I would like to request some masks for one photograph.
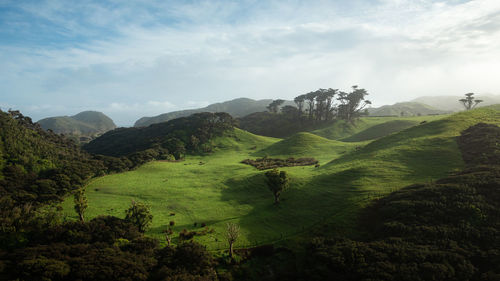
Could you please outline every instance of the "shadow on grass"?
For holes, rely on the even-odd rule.
[[[366,198],[365,191],[355,186],[354,181],[365,175],[365,169],[356,168],[325,175],[320,175],[313,177],[309,180],[301,180],[292,176],[294,171],[290,172],[291,182],[290,189],[282,193],[280,204],[274,205],[272,192],[268,190],[263,172],[243,179],[226,181],[225,184],[229,187],[222,192],[221,199],[227,201],[232,201],[236,204],[245,204],[253,206],[251,212],[239,218],[239,226],[245,230],[248,241],[253,245],[259,245],[276,242],[280,240],[309,233],[320,226],[332,222],[336,224],[335,228],[328,231],[338,232],[351,231],[351,227],[356,223],[359,206],[358,201]]]

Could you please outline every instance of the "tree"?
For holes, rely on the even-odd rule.
[[[84,221],[84,214],[86,210],[88,207],[88,202],[85,194],[85,190],[83,189],[81,189],[77,191],[74,196],[74,200],[75,206],[74,205],[75,210],[79,216],[81,222],[83,223]]]
[[[274,170],[268,171],[265,173],[267,180],[268,188],[273,192],[275,205],[279,203],[280,194],[289,187],[289,178],[288,174],[284,171],[279,171],[276,169],[272,169]]]
[[[302,95],[298,95],[300,96],[295,97],[294,101],[296,104],[300,115],[302,115],[303,111],[304,102],[306,98],[306,95],[304,94]]]
[[[239,236],[240,232],[240,228],[238,224],[229,222],[226,226],[226,238],[228,242],[229,246],[229,255],[231,259],[233,256],[233,246],[234,244],[237,240]]]
[[[305,95],[305,98],[308,102],[309,109],[308,110],[309,114],[309,119],[312,120],[313,118],[314,109],[315,105],[315,100],[317,93],[315,92],[310,92]]]
[[[285,100],[279,99],[275,100],[273,100],[267,107],[268,110],[272,113],[278,113],[278,110],[281,105],[285,102]]]
[[[475,97],[473,97],[474,93],[467,93],[466,95],[465,93],[465,98],[463,99],[458,100],[462,103],[466,110],[469,110],[474,108],[480,103],[484,101],[482,100],[475,99]]]
[[[128,221],[136,226],[140,232],[145,232],[149,226],[152,222],[153,217],[150,210],[149,206],[143,203],[132,200],[130,207],[125,211],[126,215],[125,220]]]
[[[281,112],[286,118],[293,119],[298,119],[300,116],[300,114],[297,108],[293,106],[289,105],[287,105],[281,108]]]
[[[372,102],[364,98],[368,93],[365,89],[359,88],[356,86],[352,86],[352,92],[348,93],[343,92],[339,92],[337,100],[339,100],[341,104],[338,107],[338,115],[343,119],[347,121],[352,122],[355,117],[359,116],[360,111]]]

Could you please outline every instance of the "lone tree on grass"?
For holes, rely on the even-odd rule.
[[[475,99],[475,97],[473,97],[474,93],[467,93],[466,95],[465,93],[465,98],[459,100],[463,105],[467,111],[468,110],[472,109],[475,107],[480,103],[484,101],[483,100]]]
[[[272,169],[274,170],[267,171],[265,174],[267,178],[267,180],[268,188],[273,192],[274,196],[274,200],[275,204],[279,203],[280,194],[289,187],[289,179],[288,174],[284,171],[279,171],[276,169]]]
[[[126,215],[125,220],[130,222],[136,226],[140,232],[145,232],[149,226],[152,222],[153,217],[150,210],[149,206],[143,203],[132,200],[130,207],[125,211]]]
[[[79,216],[81,222],[83,223],[84,221],[84,214],[86,210],[88,207],[88,203],[87,199],[85,195],[85,190],[83,189],[81,189],[77,191],[74,196],[74,200],[75,206],[74,205],[75,210]]]
[[[226,232],[226,238],[228,242],[229,246],[229,255],[231,259],[233,256],[233,246],[234,244],[237,240],[239,236],[240,232],[240,228],[237,223],[233,223],[229,222],[231,223],[227,223]]]

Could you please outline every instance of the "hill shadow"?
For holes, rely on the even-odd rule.
[[[318,226],[329,224],[333,221],[336,226],[328,230],[334,232],[352,231],[352,227],[356,224],[360,203],[366,200],[368,193],[354,183],[358,178],[365,176],[366,172],[364,168],[355,168],[324,175],[318,175],[308,180],[302,180],[298,177],[295,179],[291,171],[291,184],[289,189],[282,194],[279,206],[273,203],[273,194],[268,190],[265,180],[264,172],[253,175],[244,179],[234,180],[228,180],[224,183],[229,187],[221,193],[221,200],[228,201],[234,201],[234,204],[243,204],[252,206],[251,212],[239,218],[240,227],[244,229],[250,245],[244,246],[258,245],[275,242],[283,239],[305,234],[309,232],[322,231]]]

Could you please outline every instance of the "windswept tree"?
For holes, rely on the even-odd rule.
[[[295,97],[294,101],[297,106],[299,113],[300,114],[302,115],[304,106],[304,103],[306,99],[306,95],[304,94],[302,95],[298,95],[300,96]]]
[[[308,116],[311,121],[313,119],[315,104],[315,100],[317,93],[318,92],[310,92],[305,95],[305,99],[307,100],[308,104]]]
[[[352,122],[354,118],[359,117],[360,112],[368,105],[372,103],[364,98],[369,94],[365,89],[359,88],[356,86],[352,86],[352,90],[350,93],[340,92],[339,91],[337,100],[341,103],[338,107],[338,113],[339,117],[347,121]]]
[[[79,217],[80,220],[83,224],[84,220],[84,214],[86,210],[88,207],[88,202],[85,194],[85,190],[83,189],[79,189],[74,195],[74,208]]]
[[[466,95],[465,93],[465,98],[463,99],[458,100],[462,103],[466,110],[469,110],[475,108],[479,103],[483,102],[483,100],[475,99],[474,94],[475,93],[467,93]]]
[[[143,203],[132,200],[130,207],[125,211],[126,215],[125,220],[128,221],[137,227],[140,232],[145,232],[152,222],[153,217],[150,210],[149,206]]]
[[[330,88],[326,91],[325,96],[326,96],[325,113],[325,120],[332,120],[335,115],[335,113],[334,115],[335,109],[332,101],[334,97],[338,92],[338,89],[334,89]]]
[[[287,189],[288,189],[289,185],[289,178],[288,174],[284,171],[279,171],[276,169],[272,169],[274,170],[267,171],[265,174],[267,178],[267,184],[269,189],[273,192],[275,204],[279,204],[279,201],[281,193]]]
[[[229,255],[231,259],[233,256],[233,248],[234,244],[237,240],[240,234],[240,229],[239,225],[235,223],[229,222],[226,226],[226,231],[225,235],[229,245]]]
[[[278,99],[277,100],[273,100],[267,107],[268,110],[272,113],[278,113],[279,109],[279,108],[285,101],[286,100]]]

